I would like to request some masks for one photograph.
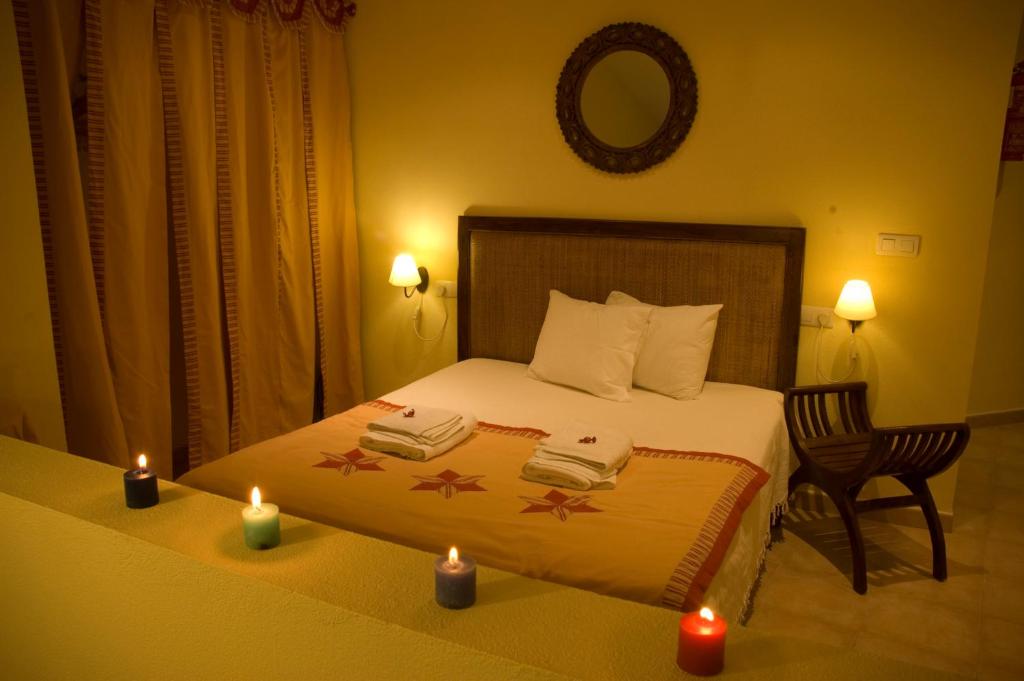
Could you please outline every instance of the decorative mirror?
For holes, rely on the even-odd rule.
[[[556,92],[556,114],[565,140],[581,159],[599,169],[615,173],[639,172],[660,163],[673,153],[686,137],[696,114],[697,100],[696,77],[686,53],[674,39],[659,29],[641,23],[621,23],[607,26],[587,38],[572,52],[561,73]]]

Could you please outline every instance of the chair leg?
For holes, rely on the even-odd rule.
[[[937,512],[933,497],[925,479],[909,476],[901,476],[897,478],[913,493],[921,507],[928,526],[932,546],[933,562],[933,575],[937,581],[945,581],[947,577],[947,562],[945,540],[941,520]]]
[[[867,590],[866,567],[866,557],[863,538],[854,506],[857,490],[852,490],[841,494],[829,494],[839,511],[847,531],[851,547],[853,568],[853,589],[859,594],[865,594]]]
[[[788,480],[788,496],[792,496],[796,489],[802,484],[809,483],[810,481],[804,466],[800,465],[790,476]]]

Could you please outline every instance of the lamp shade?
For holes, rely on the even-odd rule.
[[[422,280],[416,263],[414,259],[411,255],[403,253],[396,256],[392,268],[389,279],[389,284],[399,287],[411,287],[418,286]]]
[[[834,310],[835,314],[842,318],[853,321],[861,321],[873,318],[877,316],[870,285],[864,280],[850,280],[844,285]]]

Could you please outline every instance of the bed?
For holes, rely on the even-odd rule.
[[[179,482],[241,500],[255,483],[286,512],[440,554],[452,543],[483,564],[629,599],[688,610],[706,603],[733,620],[746,609],[769,540],[771,520],[784,508],[790,456],[779,391],[794,379],[804,234],[796,228],[464,216],[459,221],[459,362],[370,402],[297,431],[254,445],[186,474]],[[526,369],[543,322],[549,289],[600,302],[615,287],[657,305],[724,303],[705,386],[698,400],[678,400],[635,388],[630,402],[615,402],[527,377]],[[615,489],[582,493],[521,480],[517,474],[538,441],[572,416],[614,426],[632,436],[636,448]],[[448,453],[427,462],[408,461],[358,448],[358,436],[369,421],[414,402],[472,412],[480,421],[474,436]]]

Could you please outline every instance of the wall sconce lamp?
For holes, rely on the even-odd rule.
[[[448,321],[448,310],[442,299],[444,319],[436,335],[432,337],[425,337],[420,333],[419,326],[422,310],[424,293],[428,290],[429,276],[426,268],[417,265],[413,257],[405,252],[395,257],[389,278],[389,283],[394,286],[402,288],[406,298],[412,297],[413,290],[419,291],[421,295],[418,300],[418,304],[412,316],[412,326],[414,333],[421,341],[435,341],[443,335]],[[453,282],[447,281],[440,281],[439,295],[443,297],[454,297],[455,288]]]
[[[865,280],[848,280],[844,286],[834,309],[836,315],[849,321],[851,328],[851,333],[855,333],[857,326],[862,322],[877,316],[870,285]]]
[[[412,296],[412,288],[423,294],[428,290],[429,276],[426,268],[417,265],[413,257],[405,252],[395,257],[389,278],[389,284],[402,288],[406,299]]]
[[[827,383],[837,383],[847,380],[853,373],[857,365],[858,358],[856,330],[860,323],[877,316],[870,285],[865,280],[848,280],[844,286],[834,309],[836,315],[849,321],[851,332],[849,351],[850,368],[846,375],[838,379],[833,379],[822,371],[820,366],[822,322],[819,318],[818,332],[815,341],[815,371],[818,379]]]

